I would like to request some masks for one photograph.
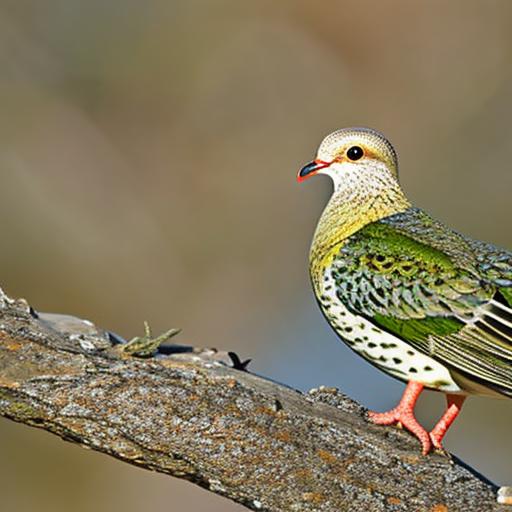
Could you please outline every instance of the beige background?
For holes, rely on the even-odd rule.
[[[414,202],[467,234],[512,248],[510,225],[512,77],[512,2],[459,0],[418,2],[185,0],[150,1],[50,0],[0,0],[0,283],[11,295],[27,297],[38,310],[73,313],[130,337],[141,332],[144,318],[157,330],[182,326],[181,342],[227,348],[253,358],[253,370],[303,389],[323,384],[337,386],[368,406],[383,409],[396,402],[403,386],[366,364],[337,341],[315,306],[306,271],[307,252],[314,225],[330,191],[328,180],[319,178],[299,187],[294,180],[298,168],[312,157],[323,135],[346,125],[369,125],[389,135],[400,153],[402,183]],[[0,478],[3,510],[28,511],[234,511],[241,508],[189,484],[140,470],[60,441],[49,434],[0,420]],[[471,399],[447,438],[446,447],[499,483],[512,483],[512,464],[508,453],[512,407],[510,401]],[[429,392],[420,402],[419,419],[431,425],[442,411],[442,397]]]

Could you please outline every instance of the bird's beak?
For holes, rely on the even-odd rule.
[[[332,162],[327,162],[319,159],[315,159],[314,161],[309,163],[303,167],[301,169],[298,174],[297,179],[299,183],[316,174],[320,169],[325,168],[330,166]]]

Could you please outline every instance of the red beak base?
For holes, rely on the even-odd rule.
[[[312,162],[307,164],[303,167],[300,170],[297,177],[297,180],[299,183],[318,173],[319,170],[330,166],[332,162],[327,162],[317,159]]]

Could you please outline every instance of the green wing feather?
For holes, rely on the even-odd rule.
[[[437,222],[419,209],[411,209],[367,226],[348,239],[333,262],[332,273],[340,300],[354,312],[364,316],[383,329],[398,336],[428,355],[465,375],[505,394],[512,394],[512,254],[488,244],[468,239]]]
[[[464,324],[460,321],[453,318],[431,317],[420,319],[413,319],[403,320],[379,314],[372,316],[375,323],[398,335],[404,339],[421,343],[425,341],[434,333],[438,336],[447,336],[457,333],[463,328]]]
[[[507,301],[508,305],[512,307],[512,287],[508,287],[510,288],[500,288],[499,291],[500,293],[504,298]]]

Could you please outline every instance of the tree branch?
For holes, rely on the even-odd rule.
[[[204,349],[194,349],[172,345],[153,357],[144,360],[128,354],[115,338],[88,322],[67,316],[34,314],[24,300],[10,300],[0,291],[0,414],[13,420],[48,430],[69,441],[89,447],[135,465],[186,479],[255,510],[266,511],[333,511],[352,510],[381,511],[480,512],[506,510],[496,503],[496,487],[460,463],[440,454],[423,457],[415,439],[398,429],[373,426],[366,421],[364,409],[334,389],[319,389],[307,395],[242,370],[232,367],[226,354]]]

